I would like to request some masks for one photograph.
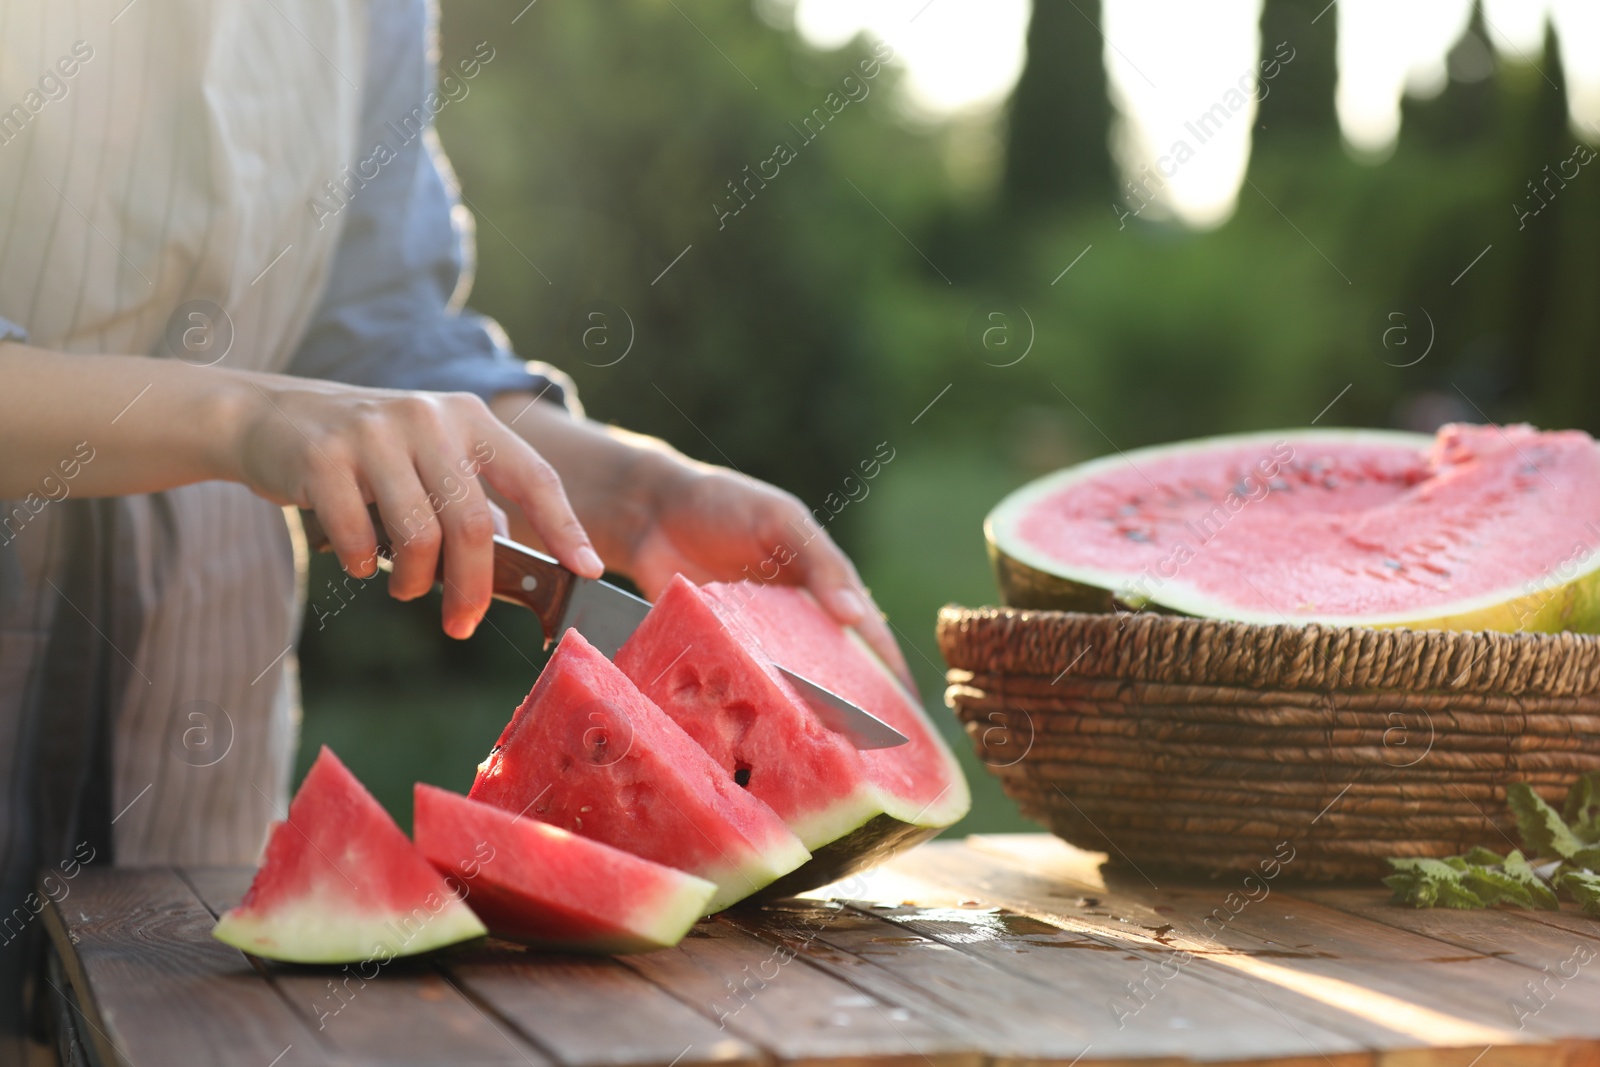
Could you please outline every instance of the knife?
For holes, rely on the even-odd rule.
[[[548,644],[574,627],[605,657],[611,660],[649,611],[650,603],[607,582],[578,576],[549,556],[503,536],[494,535],[492,596],[532,610],[538,619]],[[859,750],[896,747],[910,740],[892,726],[845,698],[774,662],[773,666],[790,682],[825,727],[844,736]],[[301,509],[300,516],[309,548],[320,553],[333,550],[329,538],[313,512]],[[385,565],[392,558],[393,549],[375,504],[368,510],[378,541],[378,555]]]

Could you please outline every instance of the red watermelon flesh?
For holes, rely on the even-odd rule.
[[[713,883],[553,826],[419,782],[414,788],[414,830],[418,849],[446,876],[495,935],[541,947],[577,951],[619,953],[647,951],[676,945],[703,913],[717,890]]]
[[[398,827],[392,818],[328,748],[324,746],[291,804],[287,820],[273,827],[260,868],[240,904],[222,915],[213,932],[216,938],[257,956],[299,963],[348,963],[415,954],[485,935],[486,929]]]
[[[478,771],[470,798],[538,819],[648,859],[692,873],[719,886],[706,911],[718,910],[760,889],[803,864],[810,854],[772,810],[736,786],[693,741],[576,630],[567,631],[529,694]]]
[[[1003,573],[1017,563],[1035,574],[1115,592],[1124,603],[1151,604],[1185,613],[1267,623],[1310,621],[1352,625],[1485,629],[1591,629],[1598,623],[1592,578],[1600,557],[1600,447],[1582,432],[1540,432],[1531,427],[1450,425],[1435,436],[1348,430],[1297,430],[1214,438],[1132,451],[1069,468],[1017,490],[992,512],[985,527]]]
[[[750,582],[695,586],[679,575],[668,584],[645,620],[618,653],[617,664],[710,754],[722,771],[776,811],[819,858],[781,884],[785,892],[824,883],[957,821],[967,812],[971,799],[958,764],[917,701],[854,631],[837,624],[803,589]],[[846,738],[824,727],[798,692],[773,668],[775,662],[858,704],[908,736],[909,743],[891,749],[856,750]]]

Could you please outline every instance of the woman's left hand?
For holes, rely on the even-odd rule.
[[[551,404],[529,404],[528,394],[502,394],[490,406],[545,455],[562,476],[574,508],[591,535],[607,567],[630,577],[647,598],[654,598],[676,572],[697,583],[746,579],[806,587],[835,619],[854,628],[913,692],[916,688],[901,650],[851,562],[795,496],[737,472],[690,460],[659,441],[571,417]],[[525,540],[532,534],[515,509],[510,509],[513,536]]]
[[[840,623],[853,626],[907,685],[915,689],[908,667],[881,612],[875,607],[854,566],[796,497],[758,480],[721,468],[680,461],[680,471],[657,488],[654,506],[626,564],[617,564],[652,599],[676,572],[697,583],[746,579],[805,586]]]

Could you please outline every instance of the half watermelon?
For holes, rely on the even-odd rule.
[[[1005,603],[1020,607],[1108,612],[1121,605],[1259,623],[1285,622],[1461,630],[1600,631],[1600,446],[1582,431],[1540,432],[1530,427],[1449,425],[1434,436],[1359,430],[1297,430],[1219,437],[1132,451],[1067,468],[1016,490],[990,513],[984,528]]]
[[[494,935],[542,947],[574,951],[617,953],[649,951],[676,945],[703,913],[717,891],[715,884],[553,826],[419,782],[414,788],[414,832],[418,848],[453,884]]]
[[[693,741],[576,630],[567,630],[536,683],[479,769],[470,798],[538,819],[648,859],[684,870],[717,884],[718,890],[706,908],[709,914],[751,894],[805,863],[810,854],[773,811],[734,784]]]
[[[963,817],[971,802],[960,767],[917,701],[856,633],[833,620],[805,590],[746,581],[697,587],[676,575],[617,656],[617,664],[711,756],[723,774],[775,810],[815,855],[809,864],[772,887],[771,893],[797,892],[833,881],[932,835]],[[824,727],[795,688],[776,671],[775,662],[854,702],[899,730],[910,742],[894,748],[858,751],[846,738]]]
[[[241,903],[221,916],[213,932],[217,939],[258,956],[297,963],[352,963],[411,955],[483,936],[487,930],[348,769],[324,745],[291,804],[287,820],[273,827],[261,866]]]

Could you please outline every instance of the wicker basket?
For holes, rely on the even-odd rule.
[[[1571,634],[1510,634],[1251,625],[1144,613],[1115,615],[948,606],[940,614],[937,639],[949,668],[947,702],[963,721],[979,755],[1024,813],[1071,842],[1139,868],[1215,872],[1257,869],[1290,843],[1295,858],[1282,869],[1299,879],[1366,878],[1386,872],[1386,856],[1446,856],[1480,844],[1504,852],[1518,839],[1505,802],[1506,786],[1522,780],[1557,805],[1578,773],[1600,769],[1600,638]]]

